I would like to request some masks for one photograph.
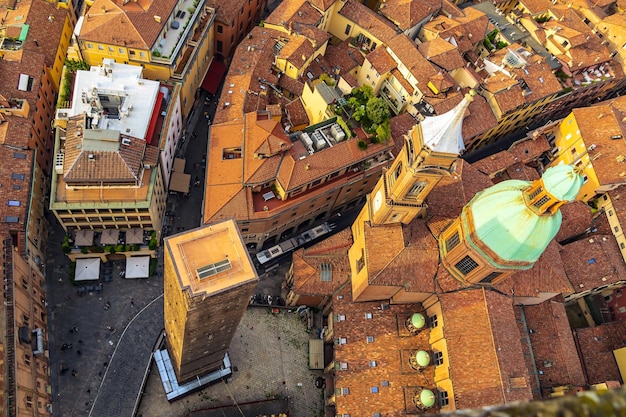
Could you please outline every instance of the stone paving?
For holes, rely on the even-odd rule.
[[[306,417],[316,417],[322,415],[324,410],[321,390],[315,388],[314,381],[323,372],[308,370],[308,341],[310,337],[305,325],[297,314],[283,310],[276,314],[271,312],[269,308],[249,307],[244,316],[230,346],[229,353],[232,364],[236,369],[228,383],[218,382],[170,404],[166,400],[164,391],[155,366],[151,371],[138,412],[142,416],[161,417],[190,416],[197,417],[213,415],[211,409],[245,403],[259,402],[257,406],[251,405],[246,408],[253,410],[253,414],[243,414],[247,416],[255,416],[261,413],[275,413],[289,411],[289,416]],[[266,411],[266,399],[286,399],[288,410],[280,403],[270,410]],[[241,416],[240,410],[232,410],[233,415]]]

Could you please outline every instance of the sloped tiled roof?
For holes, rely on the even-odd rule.
[[[137,182],[143,170],[144,159],[147,146],[145,140],[129,137],[119,137],[116,149],[101,150],[97,148],[90,149],[85,146],[85,137],[87,133],[83,127],[85,124],[84,115],[79,115],[69,119],[66,131],[64,173],[63,177],[65,182],[69,183],[110,182]],[[158,156],[158,149],[150,151],[150,162],[155,164]],[[121,144],[122,139],[127,143]]]
[[[387,45],[406,67],[411,74],[418,80],[418,88],[425,90],[430,77],[434,76],[437,72],[427,60],[422,55],[419,51],[416,44],[408,38],[405,34],[401,33],[390,39]]]
[[[400,29],[405,30],[410,29],[439,10],[441,6],[440,0],[388,0],[383,3],[384,7],[379,7],[379,13],[387,17],[397,25]]]
[[[594,149],[588,151],[590,158],[596,158],[593,162],[593,168],[600,185],[604,185],[624,183],[624,176],[626,172],[626,165],[618,160],[617,156],[622,155],[626,156],[626,143],[622,140],[610,139],[614,137],[626,137],[626,127],[622,121],[624,114],[620,111],[612,108],[610,104],[573,109],[572,112],[578,126],[582,140],[587,148],[595,144]]]
[[[367,54],[366,58],[371,64],[374,69],[380,74],[385,74],[389,72],[396,67],[396,62],[387,51],[386,48],[380,47],[382,48],[377,48],[373,51]]]
[[[527,329],[533,329],[529,336],[537,369],[541,371],[538,376],[542,389],[564,385],[585,386],[586,384],[581,362],[575,345],[564,304],[553,300],[549,300],[533,306],[523,306]]]
[[[562,224],[555,238],[559,242],[583,234],[592,225],[592,208],[582,201],[576,201],[563,205],[560,209],[562,216]]]
[[[285,111],[287,115],[288,120],[291,122],[292,126],[307,125],[310,123],[309,119],[303,104],[300,98],[298,97],[287,105],[285,107]],[[287,76],[282,78],[288,78]]]
[[[337,45],[329,44],[326,49],[325,58],[329,64],[330,68],[339,70],[339,74],[342,75],[347,73],[363,65],[365,58],[362,53],[350,45],[350,39],[347,39]]]
[[[617,321],[596,326],[576,329],[575,334],[588,378],[588,384],[594,384],[603,383],[607,381],[621,381],[621,376],[612,351],[624,347],[624,340],[626,340],[626,321]]]
[[[450,71],[465,66],[465,61],[461,56],[458,49],[453,44],[440,37],[438,37],[431,40],[418,44],[418,48],[420,52],[425,58],[441,68]]]
[[[93,4],[85,16],[79,39],[84,40],[116,45],[122,45],[142,49],[149,49],[153,46],[166,24],[177,2],[176,0],[156,0],[141,2],[129,2],[124,5],[120,5],[110,0],[95,0]],[[154,19],[157,15],[162,19]]]
[[[445,176],[431,192],[427,199],[427,203],[429,206],[428,212],[444,217],[455,218],[460,214],[463,207],[476,193],[493,185],[488,176],[481,173],[469,163],[459,159],[455,172],[450,176]]]
[[[350,268],[348,255],[347,251],[352,243],[352,236],[350,228],[347,228],[318,243],[313,245],[309,248],[297,250],[293,255],[294,278],[293,291],[298,294],[309,295],[330,295],[349,279],[350,273]],[[320,264],[330,264],[332,269],[331,281],[320,281]]]
[[[617,243],[613,235],[594,235],[594,236],[576,241],[563,246],[561,250],[561,256],[567,276],[576,292],[580,292],[621,281],[626,279],[626,268]]]
[[[523,360],[523,355],[511,300],[507,297],[497,293],[483,289],[476,289],[443,294],[439,296],[442,305],[444,326],[443,330],[448,352],[450,378],[453,384],[456,409],[475,408],[519,400],[530,400],[532,396],[529,386],[530,376]],[[520,378],[526,382],[525,388],[511,389],[511,378]]]
[[[572,288],[567,278],[559,252],[560,245],[553,240],[546,249],[531,269],[519,271],[493,286],[503,293],[509,294],[513,294],[517,297],[538,297],[544,294],[556,294],[563,293],[568,294],[572,292]]]
[[[355,0],[346,0],[339,13],[340,15],[366,29],[384,43],[388,43],[399,31],[390,21],[370,9],[365,5]]]

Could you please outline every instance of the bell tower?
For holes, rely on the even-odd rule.
[[[464,115],[475,93],[471,90],[458,105],[447,113],[432,117],[427,117],[404,136],[404,145],[389,168],[385,169],[352,226],[353,243],[348,252],[350,261],[352,293],[355,301],[367,301],[389,299],[403,288],[399,284],[373,284],[374,275],[380,270],[375,257],[368,252],[368,244],[374,236],[394,236],[400,240],[389,239],[387,243],[391,252],[404,246],[401,229],[417,217],[424,216],[427,208],[425,201],[430,192],[442,178],[454,171],[458,156],[464,149],[462,134],[462,123]]]
[[[462,121],[467,108],[475,95],[472,89],[456,107],[444,114],[427,118],[419,124],[415,125],[404,138],[404,146],[390,167],[384,171],[368,199],[369,218],[372,225],[399,223],[409,224],[416,217],[424,216],[426,210],[425,199],[442,177],[451,173],[454,169],[458,156],[464,149],[462,134]]]

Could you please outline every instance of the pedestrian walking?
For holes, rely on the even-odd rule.
[[[72,370],[71,374],[72,374],[73,377],[76,377],[77,376],[77,372],[76,370]]]

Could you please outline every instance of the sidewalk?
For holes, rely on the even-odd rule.
[[[249,307],[246,311],[230,346],[229,352],[234,372],[228,383],[218,382],[175,402],[168,403],[156,367],[152,368],[142,401],[137,415],[159,417],[225,415],[241,416],[240,412],[225,414],[220,411],[214,414],[192,411],[225,406],[224,413],[235,404],[259,402],[259,407],[252,406],[253,413],[245,415],[256,416],[262,411],[261,405],[271,407],[264,403],[269,399],[288,400],[289,412],[291,416],[306,417],[318,416],[323,409],[322,392],[315,387],[315,379],[322,375],[322,371],[313,371],[308,369],[308,341],[310,337],[299,314],[285,310],[273,315],[269,308]],[[285,403],[278,401],[265,413],[269,415],[287,411]]]

